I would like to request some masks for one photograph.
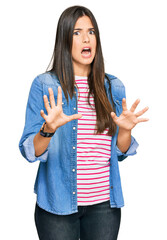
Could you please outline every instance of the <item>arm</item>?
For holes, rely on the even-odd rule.
[[[128,150],[131,143],[131,130],[125,130],[121,128],[120,128],[118,133],[117,142],[117,147],[119,148],[122,153],[128,152],[126,151]]]
[[[47,159],[48,152],[46,148],[44,153],[38,157],[35,155],[35,151],[33,141],[35,136],[39,131],[43,123],[43,119],[40,115],[40,109],[44,109],[43,96],[43,85],[41,80],[41,76],[37,76],[32,83],[29,94],[27,103],[26,110],[25,124],[21,139],[20,138],[19,144],[19,148],[22,155],[26,160],[30,162],[34,162],[38,160],[44,163]]]
[[[40,132],[38,132],[35,136],[33,140],[33,142],[35,150],[35,156],[37,157],[43,154],[46,150],[48,146],[51,139],[51,137],[44,137],[40,135]],[[48,131],[46,125],[44,129],[45,132],[49,132],[49,129]]]
[[[57,128],[70,121],[74,119],[78,119],[83,115],[79,114],[68,116],[63,113],[62,106],[62,98],[61,87],[58,87],[57,106],[55,104],[53,90],[49,87],[49,95],[51,107],[49,104],[47,96],[43,95],[43,86],[38,76],[33,82],[30,91],[26,111],[26,118],[24,130],[21,138],[19,143],[19,147],[20,151],[24,158],[25,158],[30,162],[34,162],[38,160],[42,162],[46,162],[48,154],[48,146],[51,139],[41,136],[39,130],[40,130],[45,119],[46,124],[44,131],[47,132],[55,132]],[[48,115],[46,115],[42,109],[46,109]]]
[[[148,109],[148,107],[146,107],[142,110],[138,112],[135,114],[134,112],[140,101],[139,99],[135,101],[130,110],[127,109],[126,103],[126,99],[124,98],[123,97],[122,104],[122,109],[123,109],[122,113],[118,118],[114,112],[111,113],[111,115],[115,123],[118,125],[119,129],[117,141],[117,146],[122,153],[123,153],[127,152],[130,146],[131,142],[131,130],[139,123],[148,121],[148,119],[146,118],[137,118],[143,115]]]
[[[49,93],[50,105],[49,104],[48,99],[46,95],[43,96],[44,102],[45,107],[48,114],[47,116],[42,109],[40,112],[41,116],[43,117],[46,123],[44,130],[44,132],[54,133],[59,127],[67,123],[68,122],[82,117],[82,115],[80,114],[76,114],[69,116],[68,116],[63,113],[62,104],[62,92],[61,87],[58,87],[58,93],[57,102],[57,106],[55,103],[54,94],[52,88],[50,88],[48,89]],[[41,155],[46,149],[51,139],[51,137],[47,138],[40,135],[40,131],[34,138],[34,144],[35,152],[36,156]]]

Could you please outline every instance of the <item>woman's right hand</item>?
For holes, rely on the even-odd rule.
[[[48,114],[47,116],[42,109],[40,112],[41,116],[43,117],[46,123],[44,131],[47,132],[55,132],[57,129],[58,128],[63,125],[70,121],[81,118],[83,116],[80,114],[76,114],[69,116],[63,113],[62,104],[62,91],[60,85],[58,88],[57,107],[55,103],[54,94],[52,88],[48,88],[49,94],[50,106],[48,100],[48,99],[46,95],[43,96],[44,101],[44,105]]]

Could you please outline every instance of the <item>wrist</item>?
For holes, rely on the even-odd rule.
[[[57,130],[56,129],[52,129],[51,126],[50,128],[46,122],[44,124],[44,129],[43,130],[44,132],[53,133]]]
[[[125,153],[128,149],[130,145],[131,141],[131,130],[130,130],[119,128],[119,130],[117,140],[117,145],[119,149],[122,153]]]
[[[51,129],[47,127],[49,126],[45,126],[48,124],[45,122],[44,122],[41,129],[40,130],[40,135],[44,137],[50,138],[51,137],[55,134],[55,129],[54,131]]]
[[[119,134],[121,134],[125,135],[123,134],[127,135],[131,135],[131,129],[129,130],[130,129],[119,128]]]

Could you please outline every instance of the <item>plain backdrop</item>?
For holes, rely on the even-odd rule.
[[[52,55],[55,38],[57,22],[62,12],[68,7],[74,5],[82,5],[88,7],[94,14],[99,26],[106,72],[114,75],[121,79],[126,87],[127,103],[129,108],[138,97],[142,100],[137,109],[139,110],[148,105],[150,110],[144,116],[150,118],[149,122],[138,124],[132,132],[139,144],[137,155],[128,158],[119,164],[125,201],[125,205],[122,209],[122,218],[118,240],[163,240],[167,239],[166,225],[167,203],[167,179],[166,175],[167,169],[167,160],[166,151],[167,147],[166,136],[166,92],[167,70],[167,9],[164,0],[124,0],[94,1],[86,0],[70,1],[64,0],[58,1],[49,0],[45,1],[41,0],[28,1],[14,0],[7,0],[0,3],[0,23],[1,27],[0,50],[1,83],[0,96],[1,111],[0,124],[1,147],[0,178],[0,212],[1,224],[0,239],[34,240],[38,239],[34,222],[34,210],[36,197],[33,191],[33,187],[39,162],[30,164],[21,156],[18,146],[24,126],[26,105],[31,84],[34,78],[39,74],[45,72]]]

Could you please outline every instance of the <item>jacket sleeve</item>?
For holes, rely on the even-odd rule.
[[[136,150],[138,146],[139,146],[137,142],[133,136],[131,136],[131,143],[129,149],[124,153],[121,152],[117,146],[116,145],[116,150],[118,158],[118,161],[123,161],[126,157],[135,155],[137,153]]]
[[[122,111],[123,111],[122,106],[122,99],[125,98],[126,98],[126,93],[125,88],[123,84],[120,80],[121,79],[117,79],[114,81],[118,84],[115,84],[114,89],[116,91],[112,92],[114,93],[114,96],[113,96],[115,100],[116,112],[117,116],[121,115]],[[138,146],[138,144],[134,137],[132,135],[131,137],[131,143],[129,147],[129,148],[126,153],[122,153],[116,145],[116,150],[118,158],[118,161],[121,161],[125,159],[126,157],[134,155],[137,153],[136,150]],[[119,128],[118,126],[117,129],[117,133],[118,135]]]
[[[40,76],[37,76],[32,83],[30,90],[26,109],[26,113],[25,124],[22,136],[19,143],[19,148],[22,155],[26,160],[30,162],[34,162],[38,160],[42,162],[46,162],[47,161],[48,151],[48,147],[43,154],[37,157],[35,155],[35,151],[34,147],[33,140],[35,136],[39,131],[44,121],[40,114],[40,110],[45,109],[44,107],[43,96],[43,86],[40,80]]]

